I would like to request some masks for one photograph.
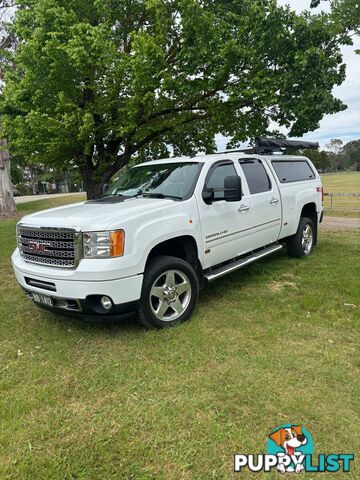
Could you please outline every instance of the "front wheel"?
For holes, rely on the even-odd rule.
[[[287,241],[288,252],[290,256],[295,257],[299,257],[308,256],[312,253],[314,246],[315,236],[315,232],[314,225],[311,219],[307,217],[301,217],[299,224],[298,229],[295,235],[289,238]]]
[[[151,260],[148,265],[145,272],[138,316],[140,323],[147,327],[164,328],[186,321],[190,316],[195,307],[198,297],[199,287],[197,275],[191,265],[179,258],[170,256],[158,256]]]

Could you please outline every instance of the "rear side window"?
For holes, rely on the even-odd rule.
[[[243,160],[239,162],[246,178],[249,188],[251,194],[255,194],[271,190],[271,182],[261,161],[257,159],[251,160]]]
[[[293,161],[272,161],[272,164],[279,179],[280,183],[286,183],[307,180],[311,179],[315,179],[315,174],[306,160]]]

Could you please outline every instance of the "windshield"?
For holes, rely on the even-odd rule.
[[[196,162],[192,163],[187,163],[149,164],[131,168],[125,173],[105,192],[104,196],[115,195],[119,195],[128,197],[141,196],[149,196],[161,198],[168,197],[183,199],[192,194],[201,164]]]

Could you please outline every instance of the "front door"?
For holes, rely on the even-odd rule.
[[[199,198],[198,205],[201,222],[202,233],[205,247],[204,268],[216,265],[236,257],[248,249],[250,244],[248,237],[244,237],[244,233],[249,227],[249,211],[244,210],[244,198],[240,201],[230,202],[223,200],[215,200],[224,196],[223,192],[214,192],[215,197],[213,203],[206,203],[203,199]],[[219,189],[224,188],[224,181],[227,176],[238,175],[233,162],[228,160],[215,163],[210,169],[206,178],[204,188],[210,188]]]

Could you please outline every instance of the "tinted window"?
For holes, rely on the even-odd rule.
[[[207,181],[207,188],[222,189],[224,188],[224,181],[227,176],[237,175],[235,168],[233,164],[224,164],[215,167],[212,171]],[[214,198],[224,198],[224,191],[220,192],[214,192]]]
[[[260,160],[255,159],[253,160],[240,161],[241,166],[247,181],[249,188],[251,194],[255,194],[271,190],[271,183],[265,169]]]
[[[272,161],[272,164],[279,179],[281,183],[285,183],[305,180],[314,179],[315,175],[313,171],[307,161],[303,160],[298,161],[294,160],[292,161]]]

